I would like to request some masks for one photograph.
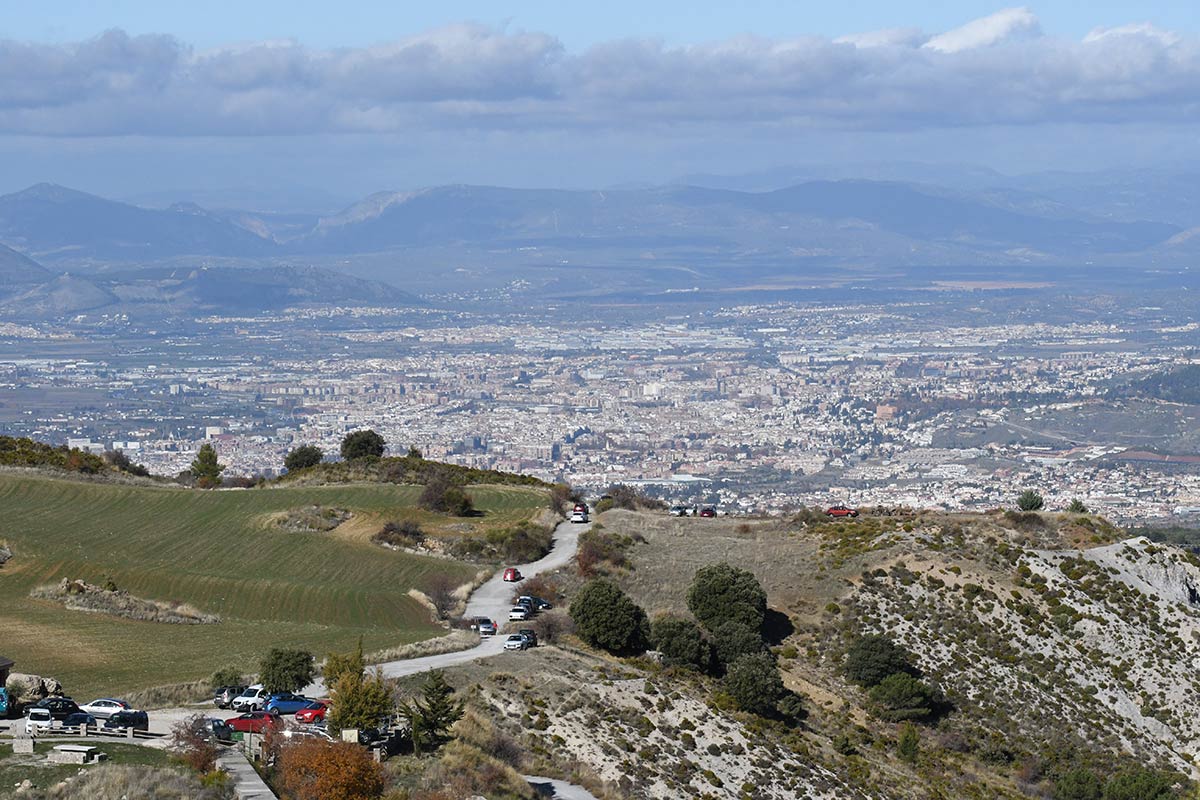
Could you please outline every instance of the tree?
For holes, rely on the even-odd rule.
[[[656,618],[651,625],[651,640],[655,649],[661,653],[663,664],[670,666],[680,666],[703,670],[709,669],[712,661],[712,647],[698,624],[692,619],[681,617],[664,615]]]
[[[1174,787],[1179,781],[1179,775],[1142,768],[1137,768],[1117,774],[1107,781],[1102,792],[1102,800],[1173,800],[1177,795]]]
[[[348,653],[339,654],[331,652],[327,654],[325,664],[322,670],[323,679],[326,686],[331,689],[338,683],[342,675],[349,673],[361,677],[365,669],[365,662],[362,647],[362,640],[360,636],[356,650]]]
[[[298,691],[311,683],[315,672],[313,655],[307,651],[287,649],[272,648],[260,663],[259,680],[270,693]]]
[[[920,744],[920,738],[918,730],[912,723],[906,722],[900,728],[897,744],[897,754],[900,759],[911,764],[915,764],[919,756]]]
[[[724,622],[737,621],[757,631],[761,631],[766,612],[766,593],[753,573],[722,563],[699,568],[687,593],[687,605],[698,621],[709,631],[714,631]]]
[[[870,688],[877,685],[890,675],[898,672],[915,674],[908,652],[898,646],[885,636],[871,634],[859,638],[849,648],[844,666],[844,672],[850,680],[866,688]]]
[[[323,449],[315,445],[302,445],[291,450],[285,458],[284,465],[287,472],[294,472],[316,466],[322,462],[324,455]]]
[[[1021,511],[1032,512],[1041,510],[1044,506],[1044,499],[1039,493],[1032,489],[1027,489],[1018,496],[1017,503],[1018,507]]]
[[[210,683],[211,687],[214,691],[225,686],[237,686],[242,685],[242,674],[240,670],[234,667],[226,667],[218,669],[214,672],[210,679]]]
[[[723,623],[712,631],[713,648],[719,663],[726,668],[742,656],[762,652],[764,648],[764,643],[760,633],[756,630],[739,621],[732,620]]]
[[[366,749],[348,742],[330,742],[310,737],[281,750],[278,767],[279,781],[283,795],[294,800],[374,800],[382,795],[385,787],[385,779],[382,765],[376,763]]]
[[[734,700],[741,710],[763,716],[771,716],[776,713],[778,704],[787,694],[775,660],[769,653],[762,652],[743,656],[730,665],[722,681],[723,688]]]
[[[340,451],[341,457],[347,461],[370,457],[382,457],[385,451],[386,442],[381,435],[369,429],[352,432],[345,436],[341,444]]]
[[[870,698],[878,707],[878,714],[881,718],[895,722],[926,719],[932,715],[939,701],[935,691],[922,681],[905,672],[896,672],[886,677],[877,685],[870,690]]]
[[[1070,503],[1067,509],[1069,513],[1081,514],[1085,514],[1089,513],[1086,505],[1079,499],[1075,498]]]
[[[1101,780],[1096,774],[1089,770],[1081,768],[1075,768],[1064,773],[1055,780],[1053,788],[1053,800],[1101,800],[1102,788]]]
[[[192,476],[203,489],[219,485],[221,473],[225,470],[225,466],[218,462],[218,454],[211,443],[205,443],[200,448],[190,467],[190,471]]]
[[[550,492],[548,499],[548,506],[550,510],[562,516],[566,515],[568,505],[581,501],[581,495],[566,483],[559,483],[552,486]]]
[[[578,634],[588,643],[618,655],[635,655],[646,651],[650,637],[649,623],[645,611],[630,599],[621,588],[611,581],[600,579],[589,582],[582,588],[570,605],[569,613],[575,624]]]
[[[211,772],[215,767],[218,750],[212,739],[206,716],[202,714],[196,714],[173,724],[170,748],[176,756],[196,772],[205,773]]]
[[[448,619],[458,603],[455,593],[457,585],[453,578],[444,573],[437,573],[430,579],[426,593],[439,619]]]
[[[345,729],[361,729],[376,726],[381,718],[390,715],[395,707],[393,691],[378,668],[368,676],[362,672],[346,671],[341,673],[331,690],[331,704],[327,717],[327,725],[335,732]]]
[[[437,670],[429,672],[421,688],[421,696],[400,704],[401,712],[409,719],[415,751],[419,753],[427,749],[435,749],[448,740],[450,727],[464,715],[464,703],[454,698],[454,690],[446,682],[442,671]]]

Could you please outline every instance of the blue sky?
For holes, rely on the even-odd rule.
[[[887,161],[979,165],[1010,173],[1061,169],[1081,171],[1200,163],[1200,2],[1045,2],[1024,8],[965,0],[935,3],[754,1],[713,4],[617,0],[587,5],[562,1],[405,3],[254,0],[197,2],[9,3],[0,26],[0,192],[49,180],[111,196],[268,204],[280,208],[336,205],[374,191],[450,183],[575,187],[664,182],[692,173],[738,174],[787,165],[850,167]]]
[[[133,33],[169,33],[205,47],[247,40],[290,37],[315,46],[360,46],[453,22],[472,21],[554,33],[571,49],[626,36],[656,36],[675,44],[695,43],[747,32],[770,36],[816,34],[834,37],[871,29],[914,26],[931,31],[945,30],[1001,9],[1006,3],[975,0],[947,0],[906,3],[893,0],[843,0],[834,4],[797,0],[748,0],[700,3],[675,0],[615,0],[597,4],[546,0],[500,3],[483,0],[451,0],[447,2],[334,2],[310,0],[208,0],[199,3],[174,0],[75,0],[71,2],[20,2],[5,11],[0,30],[4,37],[42,41],[62,41],[88,37],[115,26]],[[1132,4],[1128,0],[1044,1],[1030,4],[1047,32],[1079,38],[1095,27],[1147,22],[1176,31],[1200,31],[1200,3],[1186,0],[1151,0]]]

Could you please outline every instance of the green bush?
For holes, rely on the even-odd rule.
[[[384,455],[386,443],[382,436],[373,430],[368,429],[352,432],[344,437],[340,447],[340,453],[342,458],[347,461],[372,457],[378,458]]]
[[[1044,499],[1039,493],[1032,489],[1027,489],[1019,495],[1017,502],[1018,508],[1022,511],[1028,512],[1041,510],[1044,506]]]
[[[650,627],[645,611],[630,599],[620,587],[608,580],[593,580],[582,588],[570,605],[569,613],[575,624],[577,633],[588,643],[618,655],[635,655],[647,650],[650,639]]]
[[[1171,800],[1178,796],[1175,787],[1181,777],[1173,773],[1140,768],[1119,773],[1105,783],[1101,796],[1102,800]]]
[[[213,691],[225,686],[233,686],[242,685],[243,676],[240,670],[234,667],[225,667],[215,671],[210,679],[210,685]]]
[[[1069,513],[1080,514],[1085,514],[1089,512],[1085,504],[1079,499],[1077,498],[1072,500],[1067,509]]]
[[[884,636],[872,634],[858,638],[849,648],[844,666],[844,673],[850,680],[866,688],[870,688],[879,684],[886,678],[895,673],[906,673],[913,674],[917,672],[912,663],[909,653]]]
[[[753,573],[724,563],[702,567],[697,571],[687,593],[687,605],[699,622],[709,631],[714,631],[724,622],[737,621],[757,631],[761,631],[767,607],[765,591]]]
[[[260,663],[259,680],[270,693],[297,691],[311,683],[315,673],[314,656],[307,651],[287,649],[272,648]]]
[[[895,722],[926,719],[932,716],[940,699],[934,690],[920,680],[905,672],[898,672],[888,676],[870,690],[870,698],[876,704],[878,716],[884,719]]]
[[[719,625],[712,633],[713,647],[718,661],[723,667],[727,667],[742,656],[762,652],[765,646],[760,633],[741,622],[732,620]]]
[[[774,659],[769,653],[762,652],[743,656],[730,665],[722,681],[723,688],[730,695],[741,710],[762,716],[772,716],[776,714],[778,704],[787,694],[777,665]]]
[[[1075,768],[1063,773],[1054,781],[1053,790],[1053,800],[1101,800],[1102,790],[1102,784],[1098,776],[1090,770],[1079,768]]]
[[[901,726],[897,743],[897,755],[901,760],[914,765],[919,757],[920,745],[920,736],[915,726],[907,722]]]
[[[693,620],[684,617],[668,616],[659,616],[653,622],[651,628],[651,640],[655,649],[661,653],[664,664],[670,666],[682,666],[706,671],[712,663],[712,647],[698,624]]]
[[[289,473],[313,467],[321,463],[324,456],[323,450],[315,445],[302,445],[291,450],[285,458],[284,466]]]

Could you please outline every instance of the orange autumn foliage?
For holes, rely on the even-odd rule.
[[[312,739],[281,748],[278,767],[279,784],[285,798],[289,800],[375,800],[381,796],[385,786],[383,768],[372,759],[367,750],[355,744],[344,742],[333,742]]]

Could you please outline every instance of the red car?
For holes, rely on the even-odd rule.
[[[232,730],[245,733],[264,733],[267,729],[281,727],[281,722],[268,712],[260,711],[252,711],[227,720],[227,724]]]
[[[518,582],[523,580],[523,576],[519,570],[515,568],[505,568],[503,575],[503,580],[507,582]]]
[[[700,511],[698,516],[702,518],[715,518],[717,514],[715,509],[711,507],[706,507]]]
[[[860,514],[857,509],[850,508],[844,505],[836,505],[828,508],[825,513],[830,517],[856,517]]]
[[[295,718],[298,722],[310,724],[324,720],[328,706],[328,701],[322,700],[313,700],[306,706],[295,713]]]

